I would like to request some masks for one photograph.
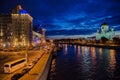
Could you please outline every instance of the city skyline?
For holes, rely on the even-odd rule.
[[[22,5],[25,10],[34,18],[33,23],[34,21],[34,25],[41,25],[41,27],[43,27],[47,29],[47,36],[54,36],[59,35],[59,36],[82,35],[80,36],[94,35],[101,26],[101,24],[105,21],[107,22],[110,27],[114,28],[117,33],[119,33],[120,29],[120,22],[119,24],[120,18],[120,4],[119,6],[120,1],[116,0],[100,0],[102,1],[86,0],[66,0],[60,1],[62,0],[53,1],[55,0],[47,0],[41,1],[43,0],[29,1],[30,2],[26,1],[15,0],[11,1],[7,0],[8,1],[1,0],[0,3],[0,13],[6,13],[10,12],[11,8],[12,8],[19,4]],[[10,6],[5,6],[8,5]]]

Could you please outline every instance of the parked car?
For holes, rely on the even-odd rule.
[[[17,80],[25,74],[22,73],[18,73],[14,74],[11,78],[11,80]]]
[[[24,68],[22,71],[23,74],[25,74],[31,69],[29,68]]]
[[[36,57],[33,61],[32,63],[34,64],[38,63],[37,62],[40,58],[41,57]]]
[[[27,64],[25,68],[31,68],[35,65],[32,63],[28,64]]]

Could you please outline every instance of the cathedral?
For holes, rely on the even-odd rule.
[[[98,30],[97,31],[96,40],[99,40],[103,37],[108,38],[106,39],[112,40],[115,35],[114,29],[113,28],[109,28],[109,25],[105,22],[100,26],[102,27]]]

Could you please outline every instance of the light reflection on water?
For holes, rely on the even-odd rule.
[[[67,53],[68,48],[66,43],[65,45],[63,45],[64,54],[66,55],[68,52]]]
[[[120,51],[118,51],[110,49],[97,48],[93,47],[82,46],[78,46],[76,45],[70,46],[66,44],[63,45],[63,50],[59,52],[57,58],[53,60],[54,62],[52,63],[50,72],[48,78],[48,80],[120,80]]]
[[[74,52],[76,55],[76,45],[74,45]]]
[[[78,46],[78,54],[77,54],[79,57],[81,52],[80,51],[80,46]]]
[[[115,50],[112,50],[111,48],[110,53],[110,57],[109,66],[112,72],[113,70],[114,72],[115,68],[116,62],[114,54],[115,54]]]

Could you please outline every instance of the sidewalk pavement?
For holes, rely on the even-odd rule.
[[[45,69],[48,61],[49,59],[52,54],[51,51],[52,53],[52,48],[51,48],[48,53],[44,53],[43,55],[37,63],[29,72],[19,79],[20,80],[39,80],[37,79],[41,76]]]

